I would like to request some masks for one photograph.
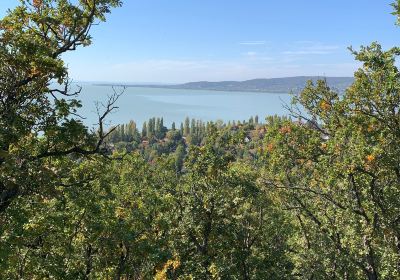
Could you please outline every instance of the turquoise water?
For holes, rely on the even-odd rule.
[[[168,126],[173,122],[180,123],[187,117],[209,121],[224,120],[222,121],[243,120],[247,120],[252,116],[258,115],[261,122],[268,115],[287,115],[287,111],[283,107],[283,103],[290,103],[291,95],[287,94],[242,92],[232,92],[197,90],[184,90],[128,87],[119,99],[116,104],[119,108],[108,117],[107,125],[113,125],[121,123],[126,123],[133,119],[141,128],[142,123],[152,117],[164,117],[164,123]],[[106,102],[107,96],[114,92],[111,87],[83,84],[80,98],[82,101],[83,107],[79,113],[87,118],[83,121],[90,126],[96,123],[95,102]]]

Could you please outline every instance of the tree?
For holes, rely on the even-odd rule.
[[[135,122],[131,120],[127,125],[126,131],[127,137],[126,141],[128,142],[132,142],[136,137],[137,139],[138,130],[137,132],[136,124]]]
[[[150,118],[152,119],[149,119],[147,126],[147,132],[146,134],[149,139],[153,137],[154,136],[155,124],[155,118]]]
[[[144,122],[142,126],[142,132],[141,136],[144,137],[148,136],[147,135],[147,131],[148,131],[146,122]]]
[[[182,171],[185,155],[185,147],[181,144],[177,146],[175,153],[175,162],[176,172],[181,172],[181,169]]]
[[[99,127],[96,135],[90,133],[75,114],[80,102],[75,98],[81,89],[71,93],[67,70],[61,57],[65,53],[90,44],[91,40],[89,32],[95,21],[104,21],[111,8],[122,5],[119,0],[80,1],[75,4],[60,0],[54,1],[45,0],[33,2],[23,1],[0,22],[0,61],[0,144],[0,213],[5,211],[16,197],[52,189],[56,184],[53,180],[58,181],[51,159],[72,154],[83,155],[98,153],[106,136],[103,126],[103,122],[108,113],[115,108],[116,93],[105,106],[105,113],[99,113]],[[62,86],[54,86],[53,80]],[[55,176],[48,176],[49,172]]]
[[[155,126],[154,131],[157,138],[158,138],[159,135],[161,131],[161,123],[160,118],[157,118],[155,122]]]
[[[187,116],[185,119],[184,126],[183,135],[185,136],[189,136],[191,131],[190,130],[190,120]]]
[[[298,228],[295,240],[297,255],[297,272],[306,278],[381,279],[395,279],[399,277],[400,251],[400,230],[398,219],[400,179],[400,150],[398,144],[400,140],[399,112],[400,104],[400,77],[395,58],[400,54],[400,49],[394,48],[384,52],[376,42],[368,47],[362,47],[360,51],[354,53],[356,58],[364,64],[355,74],[354,83],[348,88],[343,96],[329,88],[325,81],[319,81],[314,85],[311,81],[296,100],[306,109],[307,116],[296,110],[291,111],[295,116],[304,119],[307,124],[294,124],[289,120],[276,122],[270,125],[269,133],[266,139],[268,152],[266,160],[267,170],[265,180],[269,186],[277,191],[288,209],[292,209],[292,214]]]
[[[173,205],[168,191],[175,182],[174,169],[163,163],[150,165],[137,155],[128,155],[121,160],[110,161],[98,156],[96,160],[84,161],[78,166],[73,164],[73,159],[64,158],[60,165],[68,164],[74,168],[69,170],[68,184],[57,187],[58,195],[54,199],[43,199],[40,193],[27,197],[21,197],[8,209],[8,213],[19,219],[5,219],[1,225],[2,238],[0,242],[0,263],[1,277],[5,279],[43,279],[47,278],[58,279],[151,279],[156,269],[173,256],[168,247],[169,212]],[[69,186],[74,182],[80,188]]]
[[[238,144],[235,139],[217,131],[215,127],[211,127],[203,147],[191,146],[187,158],[181,184],[177,186],[177,194],[175,218],[179,222],[176,228],[171,229],[173,237],[173,250],[177,255],[180,262],[180,266],[176,273],[184,278],[210,279],[284,279],[289,276],[291,265],[285,255],[287,237],[289,233],[285,228],[282,214],[268,206],[271,205],[256,184],[257,173],[249,167],[235,162],[235,157],[231,152],[230,144],[234,146]]]
[[[70,247],[59,247],[53,251],[53,245],[60,241],[63,245],[67,245],[63,231],[67,234],[76,220],[52,236],[53,230],[63,224],[58,220],[70,215],[63,199],[68,191],[72,196],[74,191],[83,189],[96,173],[84,172],[75,177],[71,174],[74,170],[78,170],[88,156],[91,162],[99,165],[97,154],[108,155],[103,145],[104,141],[114,130],[106,131],[103,124],[107,115],[115,108],[119,93],[117,88],[106,104],[98,104],[98,129],[92,133],[83,124],[76,111],[81,105],[77,99],[80,89],[72,90],[68,75],[68,71],[62,59],[62,55],[79,47],[90,45],[91,39],[89,32],[93,24],[103,21],[112,8],[120,6],[121,2],[116,0],[72,1],[44,1],[24,1],[0,21],[0,221],[0,261],[2,277],[18,279],[25,278],[45,278],[50,276],[39,269],[45,264],[53,267],[52,275],[60,279],[67,273],[67,269],[58,262],[68,255],[64,252]],[[24,265],[31,266],[31,270],[27,274]],[[30,259],[30,264],[23,261]],[[80,218],[76,215],[72,219]],[[29,258],[36,253],[36,257]]]

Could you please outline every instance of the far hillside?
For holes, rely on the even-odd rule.
[[[315,81],[321,79],[326,79],[329,86],[334,89],[343,92],[353,81],[353,77],[331,77],[309,76],[298,76],[296,77],[273,78],[267,79],[255,79],[243,81],[227,81],[213,82],[203,81],[172,85],[128,85],[134,87],[141,87],[164,88],[180,89],[201,90],[229,91],[256,92],[279,93],[291,93],[289,92],[299,93],[305,86],[308,80]]]

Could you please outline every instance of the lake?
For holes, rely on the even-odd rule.
[[[287,111],[283,107],[284,103],[290,104],[291,94],[264,93],[246,92],[232,92],[201,90],[192,90],[128,87],[120,98],[116,104],[119,108],[109,116],[107,125],[113,125],[128,122],[133,119],[139,127],[151,117],[163,117],[165,125],[170,126],[173,121],[178,125],[187,117],[198,119],[205,121],[214,121],[219,120],[228,121],[247,120],[252,116],[258,115],[260,122],[264,120],[265,116],[277,114],[278,115],[287,115]],[[107,96],[113,93],[112,88],[107,86],[99,86],[87,84],[81,84],[82,88],[80,98],[84,107],[78,112],[87,118],[84,121],[89,127],[96,123],[95,104],[96,101],[103,102],[107,101]]]

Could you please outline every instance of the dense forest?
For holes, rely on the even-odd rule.
[[[361,64],[354,76],[354,81],[342,94],[330,88],[326,80],[310,81],[288,107],[288,117],[273,116],[226,123],[186,119],[167,128],[162,118],[151,118],[138,129],[134,121],[110,128],[104,124],[118,105],[119,90],[113,90],[107,103],[98,105],[98,126],[94,131],[86,127],[76,110],[81,106],[78,92],[71,92],[67,68],[62,58],[63,53],[72,52],[91,43],[90,30],[93,24],[103,21],[111,10],[123,4],[118,0],[35,0],[23,2],[0,21],[0,279],[371,279],[400,279],[400,75],[396,61],[400,48],[385,50],[377,43],[351,51]],[[400,14],[400,1],[393,4],[395,16]]]

